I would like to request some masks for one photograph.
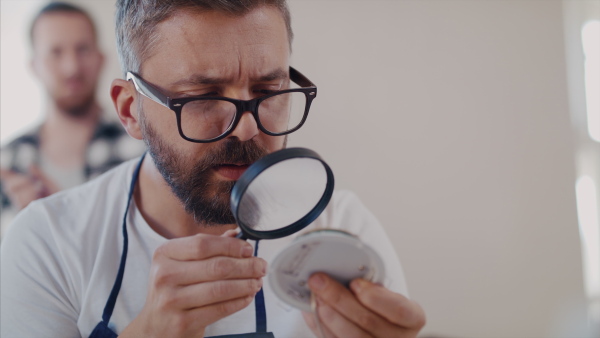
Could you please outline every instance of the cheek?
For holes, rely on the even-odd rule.
[[[258,137],[262,137],[259,143],[266,148],[269,152],[270,153],[275,151],[280,150],[284,147],[286,138],[285,136],[277,136],[275,137],[262,134]]]
[[[177,155],[186,156],[193,154],[196,144],[184,140],[180,135],[178,129],[176,115],[173,111],[154,102],[147,98],[143,98],[143,107],[145,114],[145,122],[152,130],[156,137],[167,145],[172,149],[177,151]]]
[[[37,67],[39,76],[41,77],[43,82],[50,83],[57,82],[59,75],[59,68],[57,62],[50,60],[45,60]]]
[[[85,71],[85,73],[90,81],[91,82],[95,83],[98,79],[100,74],[101,68],[101,63],[99,59],[95,58],[84,59],[83,63]]]

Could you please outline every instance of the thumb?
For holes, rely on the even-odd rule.
[[[228,230],[221,235],[223,237],[234,237],[238,234],[238,230],[236,229],[232,229]]]

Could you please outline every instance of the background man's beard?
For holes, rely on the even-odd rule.
[[[214,177],[213,166],[225,163],[252,163],[267,154],[267,150],[261,147],[253,140],[242,142],[234,138],[226,139],[218,143],[214,143],[212,148],[209,148],[203,158],[195,163],[188,161],[162,141],[152,127],[145,123],[144,114],[140,112],[140,121],[145,142],[157,168],[173,192],[182,203],[187,213],[193,216],[196,222],[206,226],[228,224],[234,224],[235,220],[230,209],[230,195],[235,181],[219,181]]]
[[[90,113],[95,102],[95,92],[93,91],[87,95],[83,97],[75,99],[54,98],[57,107],[69,117],[78,118],[85,117]]]

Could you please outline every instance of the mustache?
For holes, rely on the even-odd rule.
[[[208,170],[212,167],[224,164],[229,164],[248,165],[253,163],[264,156],[268,153],[267,149],[259,145],[253,140],[242,142],[235,138],[228,139],[216,147],[211,149],[206,152],[203,160],[194,167],[193,172],[200,172]]]

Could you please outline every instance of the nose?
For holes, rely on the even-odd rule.
[[[258,135],[259,131],[258,127],[257,122],[254,117],[250,111],[245,111],[242,115],[239,122],[233,131],[228,137],[234,137],[238,138],[241,142],[248,141],[252,139]]]
[[[64,75],[67,77],[75,76],[79,73],[81,66],[81,61],[76,52],[74,51],[68,51],[62,58],[60,66]]]

